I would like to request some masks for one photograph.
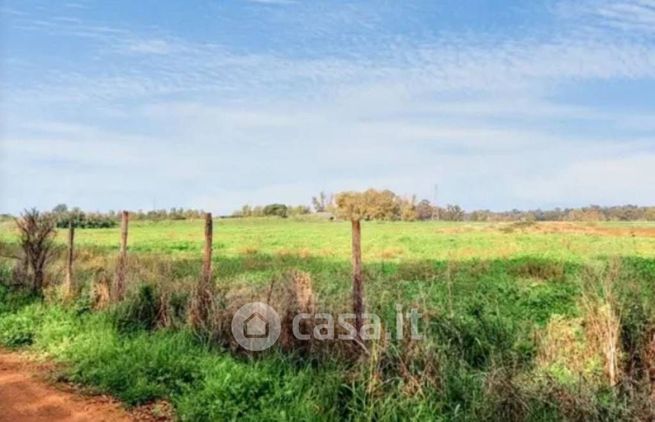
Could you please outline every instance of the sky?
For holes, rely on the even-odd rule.
[[[116,1],[66,0],[58,1],[4,0],[0,5],[0,212],[15,213],[29,206],[47,210],[62,202],[88,210],[151,209],[182,207],[227,214],[245,204],[309,204],[312,195],[373,187],[474,209],[495,210],[624,204],[655,205],[655,0],[506,1],[502,0],[381,0],[377,1],[317,0]]]

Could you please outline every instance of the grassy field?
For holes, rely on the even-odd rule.
[[[123,304],[102,307],[98,305],[92,287],[113,278],[119,235],[118,229],[90,229],[77,231],[76,279],[82,291],[74,302],[60,300],[56,285],[63,279],[61,253],[49,270],[51,287],[42,301],[8,288],[1,288],[0,342],[11,347],[27,347],[64,363],[61,377],[116,395],[130,406],[162,398],[172,401],[181,420],[219,420],[240,418],[263,420],[321,419],[326,420],[481,420],[603,420],[619,418],[644,419],[653,416],[649,370],[655,369],[651,340],[655,325],[655,223],[512,223],[364,222],[363,227],[363,255],[365,266],[367,307],[391,326],[396,304],[421,310],[423,341],[385,339],[368,345],[369,353],[353,361],[337,344],[317,345],[311,351],[274,349],[260,356],[244,355],[189,328],[185,322],[186,303],[199,276],[203,237],[201,221],[134,222],[130,224],[129,296]],[[310,274],[319,309],[345,313],[350,308],[350,224],[342,222],[260,219],[216,219],[214,230],[214,267],[219,299],[224,302],[245,297],[265,300],[275,282],[284,283],[286,270],[299,269]],[[15,235],[10,223],[1,223],[0,235],[4,250],[16,252]],[[9,283],[13,263],[5,258],[0,275]],[[158,323],[163,297],[170,312],[166,325]]]
[[[602,222],[576,223],[570,222],[516,223],[391,222],[365,222],[363,251],[366,261],[400,260],[455,260],[509,258],[528,255],[552,259],[575,260],[613,255],[655,257],[655,222]],[[350,224],[346,222],[284,219],[254,218],[216,220],[214,248],[217,256],[236,257],[246,254],[301,255],[341,260],[350,258]],[[201,253],[203,242],[203,221],[136,221],[131,223],[129,240],[131,252],[164,253],[172,257],[197,255]],[[116,249],[119,239],[119,228],[78,230],[76,245]],[[12,222],[0,224],[0,239],[10,241],[13,237]],[[64,229],[59,236],[62,243],[66,234]]]

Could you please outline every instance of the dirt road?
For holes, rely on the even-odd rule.
[[[71,389],[49,383],[43,377],[48,372],[46,366],[33,363],[20,354],[0,350],[0,422],[65,421],[107,421],[116,422],[131,421],[140,419],[124,410],[117,402],[109,398],[101,396],[91,397],[81,395]]]

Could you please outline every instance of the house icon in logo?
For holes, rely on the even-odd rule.
[[[244,334],[246,338],[264,338],[268,337],[269,331],[269,321],[262,315],[258,312],[253,312],[244,322]]]
[[[280,335],[281,331],[281,321],[279,316],[275,310],[266,303],[259,302],[245,303],[233,316],[231,324],[231,331],[234,338],[239,345],[243,348],[250,351],[262,351],[269,348],[276,342]]]

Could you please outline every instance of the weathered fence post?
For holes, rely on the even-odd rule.
[[[114,298],[119,301],[123,298],[125,291],[125,285],[127,261],[127,249],[128,229],[129,215],[128,211],[122,211],[121,220],[121,239],[119,257],[116,277],[114,289]]]
[[[359,339],[362,326],[363,326],[364,302],[364,292],[362,268],[361,249],[361,223],[359,219],[351,219],[352,229],[352,255],[353,277],[353,311],[355,314],[355,328],[357,331],[357,338]]]
[[[205,328],[209,325],[210,310],[212,306],[212,295],[213,291],[212,280],[212,249],[213,227],[212,213],[205,213],[205,226],[204,230],[205,240],[202,270],[202,274],[197,284],[194,302],[191,309],[190,316],[191,325],[195,328]]]
[[[73,220],[71,217],[69,221],[67,258],[66,265],[65,293],[68,297],[72,297],[75,291],[75,288],[73,280],[74,239],[74,233],[75,229],[73,224]]]
[[[212,250],[213,228],[213,222],[211,213],[205,213],[205,244],[204,249],[203,268],[202,281],[207,289],[211,284],[212,276]]]

